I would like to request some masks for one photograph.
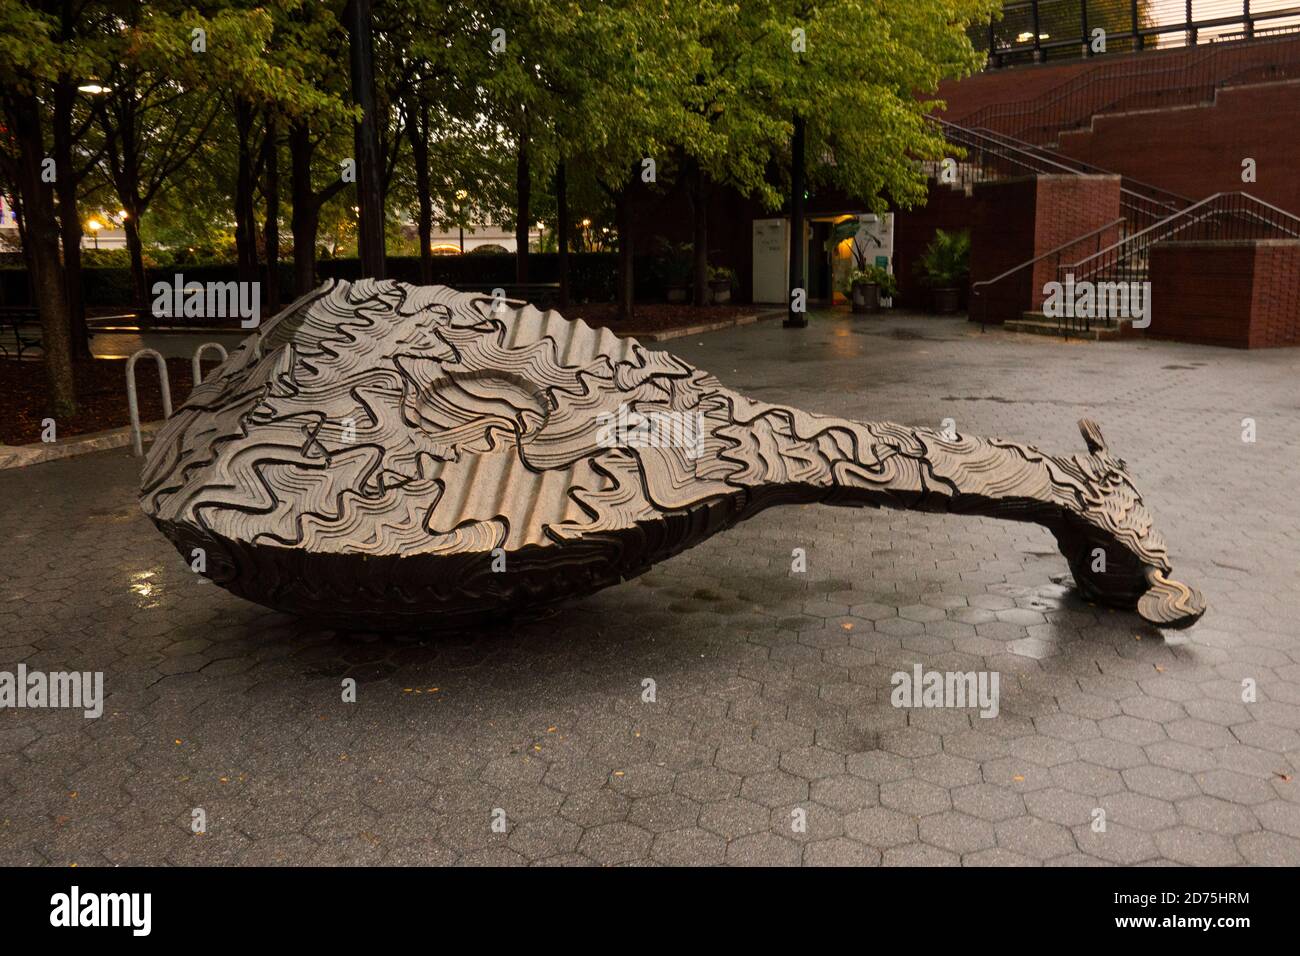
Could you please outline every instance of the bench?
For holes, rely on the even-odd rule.
[[[21,359],[24,351],[30,348],[37,348],[41,346],[39,314],[37,308],[26,306],[17,307],[0,307],[0,321],[12,336],[17,352],[17,358]],[[0,341],[0,348],[8,358],[9,350],[4,343]]]
[[[6,332],[0,342],[0,350],[7,358],[10,354],[6,342],[12,339],[15,346],[18,360],[22,358],[24,352],[29,349],[42,347],[42,328],[38,308],[31,306],[2,306],[0,310],[0,325]],[[96,329],[87,327],[87,337],[91,339],[96,333]]]

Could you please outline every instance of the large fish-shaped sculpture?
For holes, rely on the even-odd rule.
[[[366,629],[461,625],[586,593],[620,582],[768,507],[812,502],[972,514],[1039,523],[1052,531],[1085,599],[1136,611],[1159,627],[1187,626],[1204,612],[1200,594],[1171,579],[1167,550],[1121,460],[1110,454],[1096,424],[1080,422],[1088,454],[1057,458],[1021,444],[883,422],[855,422],[752,400],[670,354],[528,305],[445,288],[364,280],[328,283],[269,320],[199,385],[155,437],[142,473],[141,506],[189,562],[200,548],[206,575],[233,593],[271,607]]]

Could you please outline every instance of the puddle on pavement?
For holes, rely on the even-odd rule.
[[[130,578],[131,582],[129,588],[137,597],[138,607],[142,609],[151,609],[161,605],[162,587],[161,583],[157,578],[158,572],[154,570],[131,573]]]
[[[115,508],[96,509],[88,512],[87,520],[91,522],[112,524],[125,523],[144,516],[137,505],[132,504]]]

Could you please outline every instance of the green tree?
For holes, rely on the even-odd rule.
[[[0,0],[0,101],[4,128],[0,148],[0,162],[5,180],[11,185],[20,216],[24,255],[29,269],[41,320],[43,352],[51,410],[58,419],[74,416],[77,408],[71,360],[71,320],[64,269],[60,257],[60,229],[54,203],[58,167],[47,148],[50,124],[45,94],[60,78],[77,72],[74,52],[58,41],[62,31],[59,4],[51,0],[41,3]]]
[[[966,35],[969,24],[984,21],[998,8],[997,0],[911,0],[879,3],[860,0],[830,0],[826,2],[787,1],[773,4],[767,32],[772,57],[786,61],[774,99],[787,114],[802,116],[806,122],[810,186],[833,186],[881,211],[889,200],[904,208],[926,199],[926,179],[915,160],[940,158],[951,149],[925,117],[939,105],[933,97],[941,80],[973,73],[983,62]]]

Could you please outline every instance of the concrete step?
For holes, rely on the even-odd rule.
[[[1003,328],[1008,331],[1095,341],[1101,341],[1118,339],[1131,334],[1128,328],[1131,324],[1128,320],[1124,320],[1111,327],[1096,325],[1088,331],[1072,330],[1067,334],[1056,318],[1047,318],[1042,312],[1023,312],[1020,318],[1007,321],[1003,324]]]

